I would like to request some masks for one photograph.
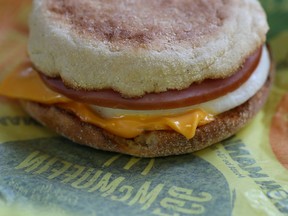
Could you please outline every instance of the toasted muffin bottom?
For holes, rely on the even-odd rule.
[[[202,149],[227,138],[239,131],[243,127],[254,117],[264,104],[268,96],[269,90],[272,83],[273,72],[273,68],[271,65],[271,71],[267,80],[261,89],[256,94],[243,104],[233,109],[218,115],[213,122],[197,128],[195,136],[188,141],[183,135],[173,131],[147,131],[132,139],[126,139],[112,134],[92,124],[84,122],[72,113],[53,105],[46,105],[28,101],[21,101],[22,106],[31,116],[44,125],[65,137],[77,143],[98,149],[107,151],[118,152],[139,157],[158,157],[163,156],[184,154],[193,152]]]

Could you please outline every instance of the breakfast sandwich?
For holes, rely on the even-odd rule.
[[[271,83],[272,70],[269,50],[265,44],[268,27],[265,13],[257,0],[138,0],[122,0],[116,1],[94,0],[34,0],[29,24],[30,30],[28,46],[29,59],[7,76],[0,86],[0,95],[18,99],[23,107],[33,118],[62,135],[80,144],[107,151],[119,152],[141,157],[154,157],[190,153],[204,148],[232,136],[249,122],[265,103]]]

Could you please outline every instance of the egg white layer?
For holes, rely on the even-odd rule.
[[[147,110],[135,110],[117,109],[105,107],[90,105],[92,109],[101,115],[105,117],[118,117],[124,115],[133,115],[156,116],[160,116],[178,114],[186,112],[190,110],[197,109],[202,109],[214,115],[217,115],[226,111],[234,108],[244,103],[256,93],[264,84],[268,76],[270,67],[270,60],[268,50],[266,46],[263,46],[262,54],[258,65],[248,80],[244,83],[236,90],[218,98],[202,103],[196,105],[179,108],[173,109]]]

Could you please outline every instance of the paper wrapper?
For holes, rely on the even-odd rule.
[[[233,137],[211,147],[193,154],[155,159],[141,159],[114,153],[104,152],[81,146],[59,136],[38,124],[23,111],[16,102],[5,98],[0,98],[0,215],[69,215],[159,215],[163,216],[194,215],[288,215],[288,209],[288,82],[288,0],[263,0],[262,3],[267,12],[271,28],[268,37],[277,66],[275,84],[266,105],[250,124]],[[26,47],[28,28],[26,24],[31,2],[27,0],[0,0],[0,78],[2,78],[26,58]]]

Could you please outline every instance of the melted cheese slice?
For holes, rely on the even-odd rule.
[[[173,130],[183,135],[188,139],[190,139],[194,136],[197,127],[213,121],[213,116],[200,109],[191,110],[184,113],[165,116],[131,115],[121,115],[117,117],[107,118],[101,116],[92,110],[90,106],[86,104],[76,102],[48,88],[42,81],[36,71],[34,71],[30,66],[22,67],[18,68],[3,81],[0,86],[0,94],[11,98],[28,100],[45,104],[54,105],[67,110],[71,111],[81,119],[82,121],[94,124],[116,135],[126,138],[133,138],[145,131],[164,130]]]

